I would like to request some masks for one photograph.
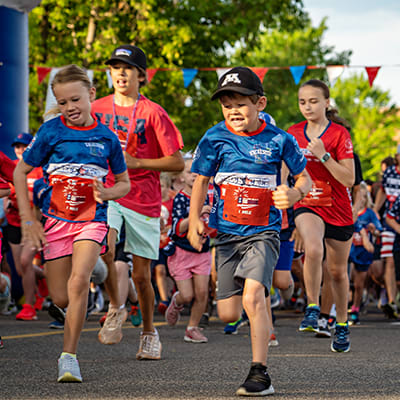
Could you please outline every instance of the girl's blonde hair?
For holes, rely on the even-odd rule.
[[[74,82],[81,82],[88,90],[88,91],[92,88],[92,84],[87,74],[86,70],[74,64],[71,64],[60,69],[56,74],[53,79],[51,83],[51,88],[54,95],[54,87],[58,84],[62,84]],[[60,113],[58,106],[55,106],[44,114],[44,118],[50,115],[56,115]]]
[[[360,193],[363,191],[367,192],[366,193],[366,202],[365,207],[370,208],[374,207],[373,206],[373,203],[370,191],[369,192],[368,187],[366,183],[367,182],[362,181],[360,184],[360,190],[359,188]]]

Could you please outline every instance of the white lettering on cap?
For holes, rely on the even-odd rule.
[[[226,85],[229,83],[234,83],[241,84],[241,80],[239,78],[239,74],[237,73],[233,73],[231,74],[227,74],[224,80],[221,85],[221,87],[222,87]]]
[[[117,49],[115,53],[116,56],[128,56],[128,58],[131,54],[131,51],[126,49]]]

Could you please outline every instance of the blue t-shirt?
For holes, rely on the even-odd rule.
[[[126,170],[126,165],[120,143],[116,135],[102,124],[96,121],[90,127],[71,127],[65,125],[62,115],[43,124],[24,153],[23,158],[28,165],[35,167],[43,166],[44,183],[41,189],[40,204],[42,213],[50,217],[71,222],[102,221],[107,221],[107,202],[100,204],[95,201],[93,195],[93,179],[96,178],[104,181],[110,167],[113,174],[120,174]]]
[[[360,233],[362,229],[367,229],[367,227],[370,223],[374,224],[377,230],[382,231],[382,226],[374,211],[369,208],[365,208],[361,213],[354,224],[354,229],[353,240],[350,252],[349,258],[351,262],[361,265],[369,265],[372,263],[374,254],[367,251],[362,243],[362,238]],[[372,234],[368,232],[369,239],[372,243]]]
[[[297,175],[305,169],[306,161],[294,137],[281,129],[264,122],[257,131],[249,133],[238,133],[231,131],[224,121],[219,123],[207,131],[197,146],[192,166],[192,171],[201,175],[214,178],[214,199],[209,222],[210,227],[216,228],[219,232],[242,236],[246,236],[269,230],[280,231],[281,225],[281,213],[272,203],[272,192],[280,183],[281,162],[284,161],[293,175]]]

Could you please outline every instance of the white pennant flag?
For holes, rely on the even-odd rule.
[[[227,72],[233,68],[217,68],[216,71],[218,77],[218,81],[220,79],[222,75],[223,75]]]
[[[333,86],[336,82],[337,79],[341,76],[343,72],[345,67],[343,66],[327,66],[326,68],[329,81],[331,86]]]

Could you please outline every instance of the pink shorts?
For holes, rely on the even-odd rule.
[[[181,281],[191,279],[195,275],[210,275],[211,267],[211,252],[199,253],[195,253],[187,251],[176,246],[176,251],[172,256],[168,257],[168,269],[172,277],[177,281]]]
[[[108,228],[105,222],[92,222],[74,223],[47,217],[44,227],[46,238],[48,242],[43,251],[44,259],[48,261],[72,255],[73,249],[73,244],[78,241],[85,240],[91,240],[102,246],[101,254],[104,254],[106,247],[105,245]]]

